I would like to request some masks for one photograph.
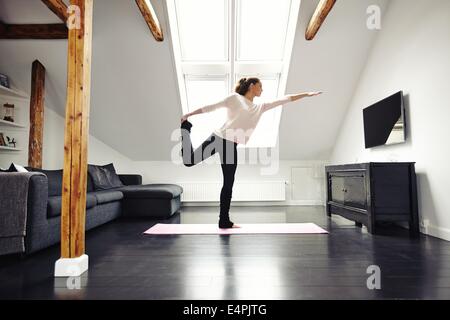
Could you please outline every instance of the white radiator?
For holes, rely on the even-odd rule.
[[[232,201],[282,201],[286,200],[285,195],[285,181],[267,181],[249,182],[235,181],[233,186]],[[220,194],[222,186],[222,182],[176,182],[183,188],[183,192],[181,196],[181,201],[188,202],[188,201],[199,202],[220,201]]]

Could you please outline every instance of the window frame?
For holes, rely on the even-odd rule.
[[[190,112],[188,104],[186,84],[185,79],[194,77],[198,79],[207,80],[208,77],[215,78],[219,76],[226,77],[228,81],[229,92],[233,93],[235,84],[238,79],[238,75],[249,75],[261,78],[262,82],[264,78],[277,76],[278,80],[278,86],[277,97],[272,97],[274,98],[285,96],[289,68],[291,61],[292,50],[294,43],[295,33],[297,25],[301,0],[290,0],[290,9],[288,17],[287,28],[284,46],[284,54],[281,61],[260,60],[246,61],[241,61],[237,60],[237,47],[238,43],[237,16],[238,12],[237,7],[240,1],[246,0],[222,0],[228,3],[228,12],[223,13],[227,16],[228,30],[228,61],[195,61],[182,59],[181,45],[175,4],[177,0],[167,0],[167,10],[171,39],[172,51],[176,69],[178,85],[183,114]],[[275,115],[273,124],[274,134],[274,140],[264,146],[256,146],[258,148],[271,148],[275,147],[278,139],[282,109],[281,106],[274,109]],[[255,148],[255,146],[240,145],[237,147],[251,148]],[[225,97],[218,97],[218,101]],[[250,139],[255,138],[253,134]]]

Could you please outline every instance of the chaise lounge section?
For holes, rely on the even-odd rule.
[[[152,184],[142,185],[142,176],[133,174],[121,175],[116,175],[112,164],[103,167],[90,165],[87,182],[86,213],[86,231],[121,217],[146,217],[150,219],[165,219],[170,217],[180,209],[181,205],[180,199],[183,190],[180,186],[173,184]],[[8,242],[8,238],[0,237],[0,255],[15,253],[22,253],[29,254],[60,242],[61,221],[62,185],[62,170],[43,170],[32,168],[26,168],[31,172],[29,177],[27,197],[18,201],[27,201],[26,230],[24,238],[24,247],[21,251],[13,250]],[[111,173],[118,178],[114,183],[100,183],[100,190],[98,178],[90,168],[97,167],[102,171]],[[7,176],[13,173],[0,173],[0,184],[5,183]],[[0,193],[0,202],[10,201],[12,199],[4,199]],[[8,224],[5,220],[0,220],[2,224]],[[3,225],[2,230],[9,227]]]
[[[167,218],[179,209],[181,205],[180,196],[183,190],[180,186],[172,184],[153,184],[149,185],[130,185],[120,189],[124,196],[123,205],[123,216],[144,217],[151,216],[157,218]]]

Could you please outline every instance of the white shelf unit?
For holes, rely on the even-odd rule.
[[[0,85],[0,95],[4,96],[8,96],[16,98],[28,99],[29,98],[27,94],[19,90],[11,88],[8,88]]]
[[[17,128],[23,128],[21,129],[27,128],[23,125],[19,124],[3,120],[0,119],[0,126],[12,127]]]
[[[15,88],[7,88],[3,86],[0,86],[0,133],[3,133],[4,139],[7,140],[7,137],[14,138],[17,143],[15,148],[10,146],[0,146],[0,167],[6,168],[12,163],[16,163],[22,165],[27,165],[28,159],[29,127],[29,107],[30,99],[27,94]],[[4,116],[4,108],[3,106],[5,103],[14,104],[15,108],[14,117],[15,122],[11,122],[3,120]]]
[[[24,151],[21,149],[12,147],[0,146],[0,150],[9,151],[17,151],[15,152]]]

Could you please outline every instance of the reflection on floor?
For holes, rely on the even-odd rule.
[[[385,227],[382,234],[374,236],[367,233],[365,228],[357,228],[351,221],[335,216],[328,218],[322,206],[232,207],[230,212],[231,219],[237,223],[288,223],[313,222],[330,232],[330,234],[295,235],[257,234],[223,236],[215,235],[147,235],[141,234],[156,223],[216,223],[218,219],[218,207],[185,207],[169,220],[117,220],[87,233],[87,251],[90,261],[90,270],[79,279],[53,279],[54,262],[59,258],[59,246],[55,246],[25,258],[7,257],[0,258],[0,299],[256,299],[294,300],[307,299],[450,299],[450,243],[434,238],[422,235],[420,239],[410,239],[407,230],[397,227]],[[372,265],[379,266],[381,273],[381,290],[369,290],[367,286],[367,268]],[[69,290],[67,284],[79,289]]]

